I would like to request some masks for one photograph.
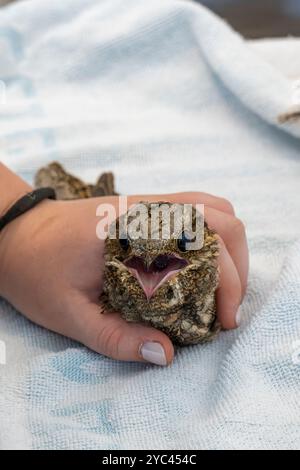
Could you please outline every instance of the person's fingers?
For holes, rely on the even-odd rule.
[[[245,228],[242,222],[237,218],[233,216],[209,207],[205,207],[205,219],[210,228],[214,229],[223,240],[230,255],[235,265],[241,281],[242,291],[242,296],[244,296],[246,290],[249,266],[249,256],[246,235]]]
[[[217,291],[217,315],[223,327],[227,329],[231,329],[237,326],[236,316],[241,302],[242,294],[241,281],[236,267],[229,253],[228,252],[224,242],[220,236],[219,238],[220,252],[218,261],[220,273],[219,285]]]
[[[216,230],[224,241],[229,252],[237,268],[241,281],[243,297],[246,290],[249,266],[249,258],[245,227],[241,220],[234,216],[234,209],[230,202],[225,199],[214,196],[206,193],[196,192],[192,193],[183,193],[163,195],[145,196],[129,196],[130,203],[136,203],[144,199],[156,202],[165,198],[170,202],[188,204],[204,204],[205,208],[205,219],[210,227]]]
[[[180,193],[176,194],[148,196],[149,200],[156,201],[163,200],[163,197],[167,198],[170,202],[190,204],[194,204],[201,203],[205,205],[205,219],[210,227],[216,231],[222,238],[231,257],[236,267],[241,282],[242,294],[242,298],[246,291],[249,267],[249,256],[245,228],[241,220],[234,216],[234,209],[230,202],[225,199],[214,196],[206,193],[195,192],[193,193]],[[132,203],[138,202],[147,196],[133,196]]]
[[[136,323],[129,323],[122,319],[118,313],[101,313],[101,307],[93,303],[87,303],[85,308],[83,304],[80,308],[82,311],[77,313],[77,339],[88,347],[97,352],[117,360],[132,361],[150,362],[158,365],[165,366],[172,362],[174,354],[174,349],[171,341],[164,333],[149,326]]]
[[[227,199],[220,197],[215,196],[204,192],[182,192],[180,193],[175,193],[155,195],[140,195],[128,196],[129,202],[130,204],[134,204],[143,201],[157,202],[160,201],[167,201],[173,203],[190,204],[194,205],[199,204],[203,204],[209,207],[211,207],[229,214],[234,215],[234,210],[233,206]]]

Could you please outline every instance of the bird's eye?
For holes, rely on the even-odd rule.
[[[121,247],[124,251],[127,251],[129,248],[130,244],[128,238],[120,238],[119,241],[119,243]]]
[[[183,232],[180,237],[179,239],[178,237],[177,243],[178,249],[182,252],[186,252],[188,249],[188,244],[192,242],[192,241],[189,237],[185,232]]]

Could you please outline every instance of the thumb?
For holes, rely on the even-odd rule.
[[[77,339],[88,347],[99,353],[118,360],[131,361],[150,362],[162,366],[166,366],[172,362],[174,355],[174,349],[172,343],[166,334],[152,327],[136,323],[128,323],[117,313],[109,313],[101,311],[101,307],[93,303],[89,303],[82,313],[82,310],[79,316],[81,325],[79,329],[80,333]]]

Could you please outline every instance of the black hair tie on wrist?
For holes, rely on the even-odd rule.
[[[21,198],[7,211],[3,217],[0,217],[0,231],[9,223],[21,215],[25,213],[37,205],[37,204],[46,199],[56,199],[56,194],[54,189],[49,187],[40,188],[33,191],[27,194]]]

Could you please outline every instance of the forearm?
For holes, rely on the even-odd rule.
[[[18,176],[8,169],[5,165],[0,162],[0,216],[2,216],[12,205],[15,202],[21,197],[32,190],[32,187]]]

